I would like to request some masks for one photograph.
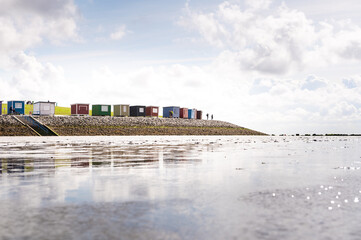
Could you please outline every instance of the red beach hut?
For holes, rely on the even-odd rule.
[[[158,117],[159,109],[159,107],[152,106],[148,106],[147,108],[146,106],[146,116],[154,117]]]
[[[72,104],[71,107],[71,115],[89,115],[89,104],[82,104],[78,103],[76,104]]]
[[[187,119],[188,117],[188,108],[180,108],[180,118],[184,118]]]

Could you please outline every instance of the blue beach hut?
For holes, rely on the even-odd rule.
[[[8,114],[25,114],[25,101],[8,101],[7,104],[7,108]],[[10,111],[10,107],[11,109],[13,111]]]
[[[180,107],[174,106],[170,106],[168,107],[163,107],[163,117],[165,118],[169,118],[171,114],[170,114],[172,110],[173,114],[173,118],[179,118]]]
[[[188,119],[195,119],[196,117],[196,109],[188,109]]]

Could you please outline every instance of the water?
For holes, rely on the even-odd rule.
[[[147,136],[143,137],[28,137],[0,138],[0,239],[360,239],[361,233],[358,220],[361,216],[361,169],[361,138],[353,137],[254,137],[224,136],[200,137],[196,136],[172,137]]]

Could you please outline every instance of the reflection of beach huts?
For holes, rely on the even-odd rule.
[[[130,106],[130,116],[136,117],[140,116],[144,117],[146,116],[146,112],[145,111],[146,107],[145,106],[141,106],[137,105],[138,106]]]
[[[180,116],[178,117],[186,119],[188,118],[188,108],[180,108]]]
[[[2,101],[0,101],[0,115],[2,115]]]
[[[158,117],[159,111],[159,107],[151,106],[147,106],[146,109],[146,116],[153,117]]]
[[[52,116],[55,114],[55,102],[35,102],[33,106],[33,115],[37,115]]]
[[[196,114],[197,110],[195,109],[188,109],[188,119],[195,119],[196,118]]]
[[[120,104],[118,105],[114,105],[114,116],[127,117],[131,116],[130,115],[130,110],[129,105],[124,104]]]
[[[77,103],[76,104],[72,104],[71,107],[71,115],[89,115],[89,104],[85,104]]]
[[[8,114],[24,114],[25,112],[25,101],[8,101],[7,104],[7,110]]]
[[[92,116],[111,116],[111,105],[99,104],[95,104],[97,105],[92,105]]]
[[[163,117],[166,118],[179,118],[179,112],[180,108],[175,106],[171,106],[167,107],[163,107]]]
[[[202,119],[202,111],[201,110],[197,110],[197,112],[196,116],[197,114],[196,119]]]

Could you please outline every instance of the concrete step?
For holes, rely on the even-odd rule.
[[[58,134],[51,129],[45,125],[41,123],[31,116],[22,115],[18,116],[12,116],[23,124],[27,126],[35,132],[40,136],[58,136]]]

